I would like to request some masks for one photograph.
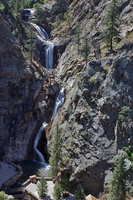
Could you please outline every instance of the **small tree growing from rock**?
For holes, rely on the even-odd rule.
[[[63,194],[64,197],[70,196],[69,195],[68,191],[69,193],[71,188],[70,183],[66,175],[62,177],[61,182],[61,186]]]
[[[125,200],[126,198],[126,179],[127,179],[125,167],[124,157],[122,156],[121,156],[116,163],[114,169],[113,176],[110,182],[109,192],[109,196],[108,194],[110,200]]]
[[[75,196],[75,200],[84,200],[85,199],[85,195],[83,190],[80,184],[79,184],[76,189],[74,193]]]
[[[25,42],[25,47],[27,50],[26,54],[27,54],[28,57],[30,57],[31,67],[32,65],[32,61],[35,49],[36,43],[37,40],[33,31],[33,28],[31,24],[29,28],[29,29],[26,30],[27,40]]]
[[[61,200],[61,196],[62,190],[61,185],[58,183],[56,183],[54,187],[54,193],[53,194],[54,200]]]
[[[86,65],[86,67],[88,62],[89,50],[88,39],[87,34],[88,36],[87,31],[84,36],[82,50],[82,55],[85,59]]]
[[[112,0],[112,1],[107,12],[107,15],[106,19],[103,24],[106,25],[107,25],[107,27],[104,31],[103,33],[104,37],[104,39],[103,39],[105,42],[107,47],[111,49],[113,48],[113,39],[114,37],[118,37],[119,33],[118,29],[119,27],[119,22],[118,24],[119,18],[119,11],[118,11],[116,3],[118,3],[118,1],[116,0]]]
[[[80,25],[78,25],[76,30],[75,33],[75,39],[76,43],[78,46],[78,51],[79,53],[80,40],[80,33],[81,35]]]
[[[38,195],[41,197],[45,197],[46,196],[47,188],[47,184],[46,179],[42,176],[38,184],[37,183],[37,187]]]
[[[57,177],[57,176],[60,166],[62,166],[62,142],[59,129],[58,127],[58,123],[56,126],[56,129],[53,140],[52,139],[51,155],[49,161],[51,168],[51,173],[52,177],[56,179]]]

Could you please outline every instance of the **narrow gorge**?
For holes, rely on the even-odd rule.
[[[67,175],[71,184],[73,194],[78,184],[82,186],[86,195],[91,194],[100,199],[109,192],[109,187],[114,168],[114,164],[122,155],[126,157],[125,161],[128,178],[126,187],[129,194],[133,184],[133,174],[132,159],[124,149],[129,147],[130,155],[132,155],[133,149],[133,47],[133,6],[132,1],[126,0],[120,0],[116,3],[119,14],[119,35],[113,38],[111,48],[106,44],[104,31],[106,28],[105,22],[108,10],[112,1],[98,0],[63,0],[59,8],[57,1],[52,0],[43,2],[36,1],[34,8],[29,7],[22,9],[18,18],[13,17],[13,13],[7,13],[1,5],[0,24],[0,98],[0,155],[5,157],[12,161],[17,161],[22,162],[26,160],[34,160],[43,164],[49,170],[49,158],[51,150],[52,139],[58,124],[62,141],[62,153],[63,167],[60,168],[59,175]],[[28,41],[26,32],[31,29],[34,34],[36,41],[31,64],[31,58],[26,56],[29,49],[25,48],[25,43]],[[17,27],[19,16],[21,26]]]

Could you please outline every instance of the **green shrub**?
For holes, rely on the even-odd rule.
[[[1,191],[0,194],[0,200],[8,200],[8,198],[6,196],[4,191]]]
[[[61,185],[58,183],[56,183],[54,187],[54,193],[53,194],[54,200],[61,200],[61,196],[62,190]]]
[[[83,190],[81,186],[82,185],[78,185],[74,193],[75,197],[75,200],[84,200],[85,199],[85,195]]]
[[[109,66],[105,66],[104,69],[106,72],[109,71]]]
[[[129,116],[130,107],[128,106],[123,106],[121,109],[120,113],[119,111],[118,119],[122,121],[127,121],[127,117]]]
[[[125,200],[126,198],[126,183],[127,177],[126,173],[125,164],[124,157],[121,156],[115,164],[114,170],[113,172],[113,176],[110,182],[109,193],[108,197],[109,197],[110,200]]]
[[[131,161],[133,161],[133,152],[131,152],[129,147],[123,147],[122,149],[127,153],[126,158],[130,160]]]
[[[43,177],[42,176],[37,186],[37,190],[39,197],[45,197],[46,196],[47,188],[47,183],[45,178]]]
[[[93,76],[88,80],[92,83],[95,81],[95,77]]]
[[[61,186],[63,194],[64,197],[69,196],[67,192],[70,192],[70,187],[71,189],[70,183],[66,175],[62,177],[61,182]]]

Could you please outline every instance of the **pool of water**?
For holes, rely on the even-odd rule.
[[[29,177],[29,176],[34,175],[47,177],[50,177],[50,165],[42,163],[38,161],[32,160],[26,160],[22,161],[16,162],[15,163],[20,165],[21,166],[23,170],[23,174],[20,179],[19,181],[22,182],[26,181]]]

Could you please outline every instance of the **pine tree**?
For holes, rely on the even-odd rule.
[[[54,193],[53,194],[54,200],[61,200],[61,195],[62,191],[61,186],[59,183],[56,183],[54,187]]]
[[[75,200],[84,200],[85,199],[85,195],[83,190],[80,184],[79,184],[76,189],[74,193],[75,196]]]
[[[112,1],[107,12],[107,17],[104,23],[102,24],[107,25],[107,27],[104,31],[103,33],[104,37],[104,39],[102,39],[106,42],[106,46],[111,49],[113,48],[113,40],[114,38],[119,36],[119,30],[118,32],[119,24],[119,11],[118,11],[116,3],[118,3],[117,0],[112,0]]]
[[[70,184],[70,183],[66,175],[62,177],[61,182],[61,186],[64,198],[65,196],[66,198],[69,194],[66,192],[70,192],[71,187]]]
[[[36,11],[35,9],[34,17],[35,15],[37,22],[36,20],[37,24],[39,24],[41,26],[44,24],[45,20],[44,12],[42,8],[41,9],[40,4],[36,4],[35,7]]]
[[[110,182],[109,193],[109,199],[114,200],[125,200],[126,198],[126,178],[127,178],[125,170],[125,165],[124,158],[125,157],[121,156],[116,163],[114,169],[113,176]]]
[[[26,31],[27,38],[28,38],[25,43],[25,47],[27,50],[26,54],[27,54],[28,57],[30,57],[31,67],[32,65],[32,61],[35,49],[36,43],[37,40],[33,31],[33,28],[30,24],[30,26]]]
[[[87,31],[84,36],[84,39],[82,49],[82,53],[83,51],[82,55],[85,59],[86,65],[87,67],[89,53],[89,47],[88,42]]]
[[[43,177],[41,177],[41,178],[38,184],[37,183],[37,187],[38,195],[41,197],[45,197],[46,196],[47,188],[47,183],[45,178]]]
[[[75,39],[76,43],[78,46],[78,51],[79,53],[80,40],[80,33],[81,35],[80,25],[78,25],[76,30],[75,33]]]
[[[51,168],[51,174],[53,178],[57,178],[56,177],[58,173],[59,168],[62,164],[62,142],[59,129],[58,127],[58,123],[56,126],[56,129],[53,140],[52,139],[51,155],[49,161]]]

